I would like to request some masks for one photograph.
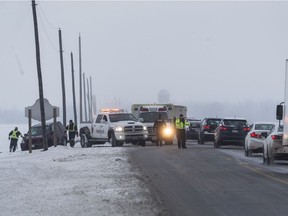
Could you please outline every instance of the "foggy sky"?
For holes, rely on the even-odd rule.
[[[283,101],[284,95],[285,60],[288,55],[288,2],[228,2],[162,1],[158,2],[152,1],[145,2],[137,1],[36,1],[40,42],[41,62],[44,90],[44,95],[52,105],[59,106],[62,110],[62,104],[58,28],[62,29],[65,67],[66,102],[71,106],[72,96],[70,51],[74,53],[74,63],[77,99],[79,103],[78,88],[79,84],[78,37],[81,33],[82,45],[82,71],[93,80],[93,93],[96,97],[97,109],[105,107],[122,107],[127,109],[134,103],[157,103],[158,92],[165,88],[170,94],[171,103],[187,105],[189,116],[198,116],[209,115],[199,112],[193,113],[192,109],[201,104],[206,107],[212,104],[219,104],[224,108],[226,103],[230,108],[237,104],[251,101],[255,106],[243,108],[246,113],[261,104],[271,101],[271,107],[278,101]],[[0,52],[1,80],[0,109],[17,109],[24,112],[24,108],[33,104],[39,96],[35,52],[34,34],[31,1],[0,1],[0,25],[1,31]],[[211,115],[216,112],[211,106]]]

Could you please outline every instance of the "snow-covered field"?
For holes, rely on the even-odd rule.
[[[27,151],[22,152],[19,147],[13,154],[8,151],[9,146],[8,133],[17,126],[23,134],[27,132],[27,125],[5,125],[0,125],[0,170],[1,174],[0,181],[0,215],[7,216],[21,215],[22,216],[67,216],[124,215],[162,215],[161,209],[152,197],[150,189],[144,182],[140,171],[133,167],[129,160],[128,151],[132,150],[139,147],[133,145],[119,148],[112,148],[109,143],[91,148],[83,148],[77,143],[74,148],[63,146],[52,147],[47,151],[37,150],[33,150],[31,154]],[[21,137],[17,145],[19,146]]]

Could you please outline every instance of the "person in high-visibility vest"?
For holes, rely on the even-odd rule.
[[[10,144],[9,149],[11,153],[12,151],[15,152],[17,147],[17,144],[19,136],[21,136],[23,139],[23,137],[20,131],[19,132],[17,127],[15,127],[15,129],[10,132],[8,136],[9,141],[10,139]]]
[[[178,147],[179,149],[183,148],[183,149],[187,148],[186,145],[186,126],[188,126],[190,125],[188,121],[185,120],[183,114],[180,114],[179,119],[178,117],[175,121],[175,124],[177,140]]]
[[[78,132],[77,125],[71,120],[70,120],[68,125],[66,127],[67,132],[68,130],[69,142],[71,147],[74,147],[75,141],[75,136],[76,134],[78,138]]]

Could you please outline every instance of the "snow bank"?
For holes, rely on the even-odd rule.
[[[151,193],[142,180],[141,174],[138,169],[133,168],[127,156],[130,150],[134,150],[140,147],[134,146],[129,146],[117,148],[112,148],[109,143],[101,146],[95,146],[91,148],[83,148],[77,143],[74,148],[64,146],[50,147],[48,151],[37,150],[33,150],[31,154],[27,151],[22,152],[19,148],[16,152],[12,153],[8,152],[9,141],[8,134],[15,126],[8,125],[2,126],[2,134],[1,139],[5,138],[5,144],[1,143],[0,164],[1,175],[0,182],[0,188],[1,192],[0,199],[1,215],[10,216],[15,215],[36,216],[60,216],[67,215],[71,216],[120,215],[161,215],[160,210],[151,197]],[[19,130],[23,133],[26,132],[24,124],[23,127],[18,125]]]

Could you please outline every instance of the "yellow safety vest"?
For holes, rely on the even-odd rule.
[[[11,136],[10,137],[14,139],[18,139],[17,133],[18,131],[17,130],[13,130]]]
[[[185,126],[189,126],[191,124],[187,121],[184,122],[184,123],[179,120],[181,119],[177,118],[175,122],[176,129],[185,129]]]

